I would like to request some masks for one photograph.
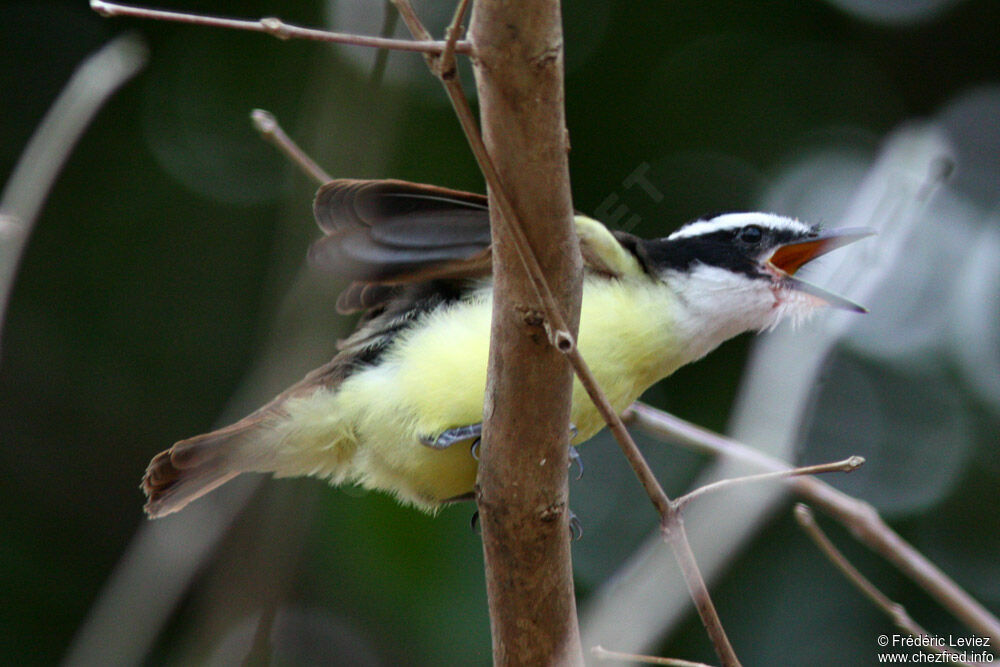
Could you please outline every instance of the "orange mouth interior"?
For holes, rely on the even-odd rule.
[[[825,253],[830,245],[831,239],[827,238],[787,245],[779,247],[768,260],[773,266],[790,275],[794,275],[796,271],[811,260]]]

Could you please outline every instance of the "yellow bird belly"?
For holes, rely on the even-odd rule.
[[[478,467],[467,442],[436,450],[421,443],[421,438],[433,438],[447,429],[482,422],[492,301],[490,292],[484,289],[477,298],[432,312],[420,324],[402,332],[377,365],[351,375],[334,391],[322,391],[289,405],[289,423],[300,425],[284,439],[287,446],[296,450],[294,456],[281,456],[289,465],[277,469],[280,475],[311,474],[330,478],[333,482],[353,481],[366,487],[390,491],[402,500],[430,510],[447,500],[472,492]],[[594,277],[586,279],[578,346],[614,407],[622,411],[655,381],[673,371],[681,363],[671,342],[670,297],[665,298],[663,284],[643,277],[621,280]],[[572,421],[578,432],[574,442],[589,440],[604,424],[578,380],[573,389]]]

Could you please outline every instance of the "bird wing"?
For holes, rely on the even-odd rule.
[[[341,312],[368,310],[382,305],[396,294],[399,286],[430,281],[457,281],[490,276],[491,268],[489,213],[486,196],[439,187],[396,180],[360,180],[342,179],[329,182],[319,189],[314,202],[315,218],[326,235],[311,246],[308,256],[312,264],[353,280],[338,299],[337,306]],[[619,232],[613,234],[600,222],[578,214],[576,226],[586,267],[591,271],[613,277],[642,272],[629,241],[635,237]]]
[[[369,363],[391,344],[394,335],[420,315],[450,299],[461,298],[469,279],[486,279],[491,275],[490,228],[486,196],[395,180],[334,180],[321,187],[314,202],[315,217],[325,236],[313,244],[308,255],[313,264],[353,280],[338,299],[337,306],[342,312],[367,311],[356,332],[340,343],[340,354],[258,410],[231,426],[181,441],[152,460],[143,481],[147,513],[154,518],[171,513],[258,463],[246,459],[258,441],[273,436],[273,426],[288,418],[288,399],[314,394],[317,387],[335,388],[363,363]],[[585,265],[590,272],[612,277],[642,273],[635,237],[619,232],[612,233],[602,224],[584,216],[575,217]]]

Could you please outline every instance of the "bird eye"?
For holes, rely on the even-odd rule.
[[[738,234],[738,239],[742,242],[749,244],[758,244],[763,238],[763,231],[761,227],[756,225],[748,225],[748,226],[741,228]]]

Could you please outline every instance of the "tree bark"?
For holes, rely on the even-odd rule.
[[[567,469],[572,370],[563,355],[549,343],[538,296],[506,231],[512,222],[501,217],[490,190],[495,288],[492,331],[477,498],[482,528],[494,656],[496,665],[582,664],[571,564]],[[484,139],[504,190],[512,202],[572,335],[576,336],[581,296],[581,259],[573,225],[564,112],[562,35],[558,0],[476,0],[468,34],[475,50],[475,67]]]

